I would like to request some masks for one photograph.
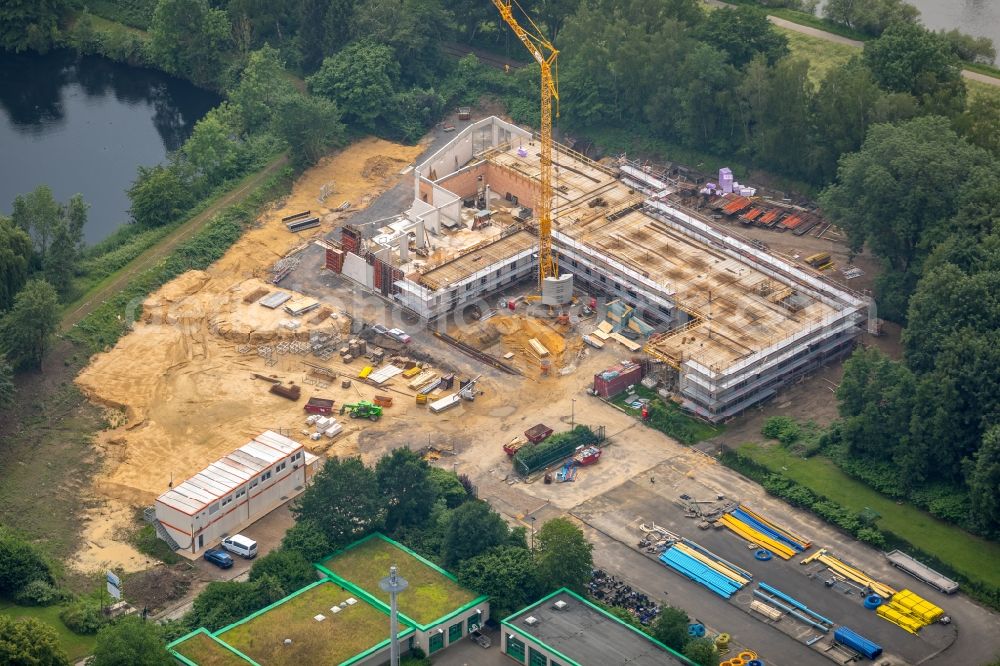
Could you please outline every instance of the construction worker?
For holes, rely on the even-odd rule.
[[[504,65],[504,69],[505,73],[509,74],[510,72],[510,65],[506,63]]]

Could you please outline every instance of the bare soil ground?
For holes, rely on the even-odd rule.
[[[131,572],[146,567],[146,558],[114,537],[131,519],[133,506],[148,506],[171,482],[184,479],[265,429],[300,428],[301,405],[268,393],[270,383],[252,378],[255,372],[298,383],[305,377],[299,355],[276,356],[278,363],[270,367],[256,353],[256,344],[274,345],[278,340],[307,339],[311,330],[338,331],[345,322],[332,318],[315,325],[308,314],[294,331],[281,324],[291,319],[288,314],[243,302],[243,297],[260,287],[269,267],[302,242],[326,232],[346,214],[333,210],[346,200],[355,208],[364,206],[394,181],[393,174],[420,152],[420,146],[408,147],[370,138],[358,142],[304,173],[287,199],[277,202],[217,263],[205,271],[191,271],[166,284],[143,303],[141,322],[110,351],[94,356],[75,382],[94,403],[126,412],[123,425],[101,432],[94,444],[104,456],[104,467],[96,476],[92,491],[102,501],[99,509],[88,512],[84,530],[86,543],[71,564],[84,571],[109,563]],[[321,217],[322,227],[299,235],[288,233],[280,218],[306,209]],[[239,353],[240,345],[252,345],[251,353]],[[327,194],[325,202],[318,201],[322,190]]]

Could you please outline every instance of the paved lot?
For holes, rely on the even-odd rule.
[[[729,602],[676,573],[636,549],[641,521],[655,521],[719,553],[819,612],[882,644],[887,654],[878,664],[984,664],[1000,650],[1000,618],[961,595],[947,598],[890,567],[879,552],[843,534],[815,518],[767,495],[761,488],[698,451],[683,447],[581,391],[594,372],[619,360],[620,348],[588,353],[571,375],[542,380],[505,377],[470,360],[405,320],[382,300],[347,289],[341,278],[321,269],[322,251],[312,247],[287,285],[335,304],[338,299],[364,320],[403,326],[415,339],[412,347],[464,373],[482,373],[487,398],[430,419],[423,412],[401,409],[358,439],[357,448],[368,463],[395,446],[419,447],[432,442],[457,454],[441,460],[440,465],[470,475],[483,497],[512,522],[531,529],[558,515],[577,517],[595,546],[594,563],[651,596],[680,607],[714,630],[731,633],[735,646],[758,650],[768,663],[783,666],[829,664],[833,655],[821,650],[831,642],[826,636],[811,648],[804,645],[816,632],[785,617],[772,627],[746,610],[752,597],[746,590]],[[915,637],[863,610],[860,595],[826,589],[813,567],[801,567],[796,561],[758,563],[740,539],[728,532],[700,531],[673,501],[683,492],[700,499],[721,494],[746,503],[898,589],[907,587],[944,608],[954,621],[950,627],[928,627]],[[536,422],[568,425],[575,406],[576,422],[606,426],[612,444],[597,467],[582,469],[575,484],[520,483],[511,478],[511,466],[498,445]],[[360,223],[402,212],[408,204],[412,185],[405,180],[350,221]],[[780,399],[793,416],[805,416],[794,409],[829,392],[817,377],[784,390]],[[496,646],[487,652],[471,644],[435,659],[440,664],[489,663]],[[440,133],[425,155],[451,137]]]

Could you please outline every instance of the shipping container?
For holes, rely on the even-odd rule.
[[[869,659],[874,659],[881,655],[883,650],[880,646],[858,634],[849,628],[843,626],[836,629],[834,633],[834,637],[837,642],[849,648],[858,652]]]
[[[643,375],[642,366],[628,362],[613,366],[595,375],[593,389],[596,394],[605,398],[611,398],[623,392],[631,385],[638,384],[641,380]]]

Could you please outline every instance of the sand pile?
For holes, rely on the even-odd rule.
[[[368,179],[383,179],[399,172],[405,165],[407,161],[384,155],[377,155],[366,160],[361,172],[362,177]]]
[[[301,440],[302,405],[268,393],[269,383],[253,378],[254,372],[301,384],[307,375],[302,366],[303,355],[273,353],[273,366],[257,353],[257,345],[276,346],[277,342],[307,338],[311,330],[336,331],[345,323],[328,317],[315,322],[315,312],[302,318],[295,330],[282,324],[292,318],[287,313],[244,302],[245,296],[266,286],[260,279],[275,262],[309,238],[288,232],[280,220],[283,216],[309,209],[325,223],[315,234],[322,234],[343,214],[332,210],[348,199],[356,207],[381,193],[393,180],[375,175],[368,177],[361,174],[369,162],[406,164],[423,150],[371,138],[360,141],[303,174],[288,197],[261,215],[259,227],[248,231],[219,261],[204,271],[189,271],[162,287],[142,304],[142,315],[133,332],[121,339],[111,351],[96,355],[75,381],[93,401],[126,411],[127,423],[101,433],[94,444],[105,453],[105,468],[95,481],[96,500],[110,500],[105,507],[88,515],[85,537],[88,548],[79,556],[78,567],[86,570],[96,563],[110,562],[133,568],[146,559],[106,538],[133,515],[128,505],[147,506],[174,481],[182,480],[267,429],[282,429]],[[324,184],[335,182],[338,194],[321,205],[317,199]],[[312,395],[313,386],[304,386],[304,395]]]

